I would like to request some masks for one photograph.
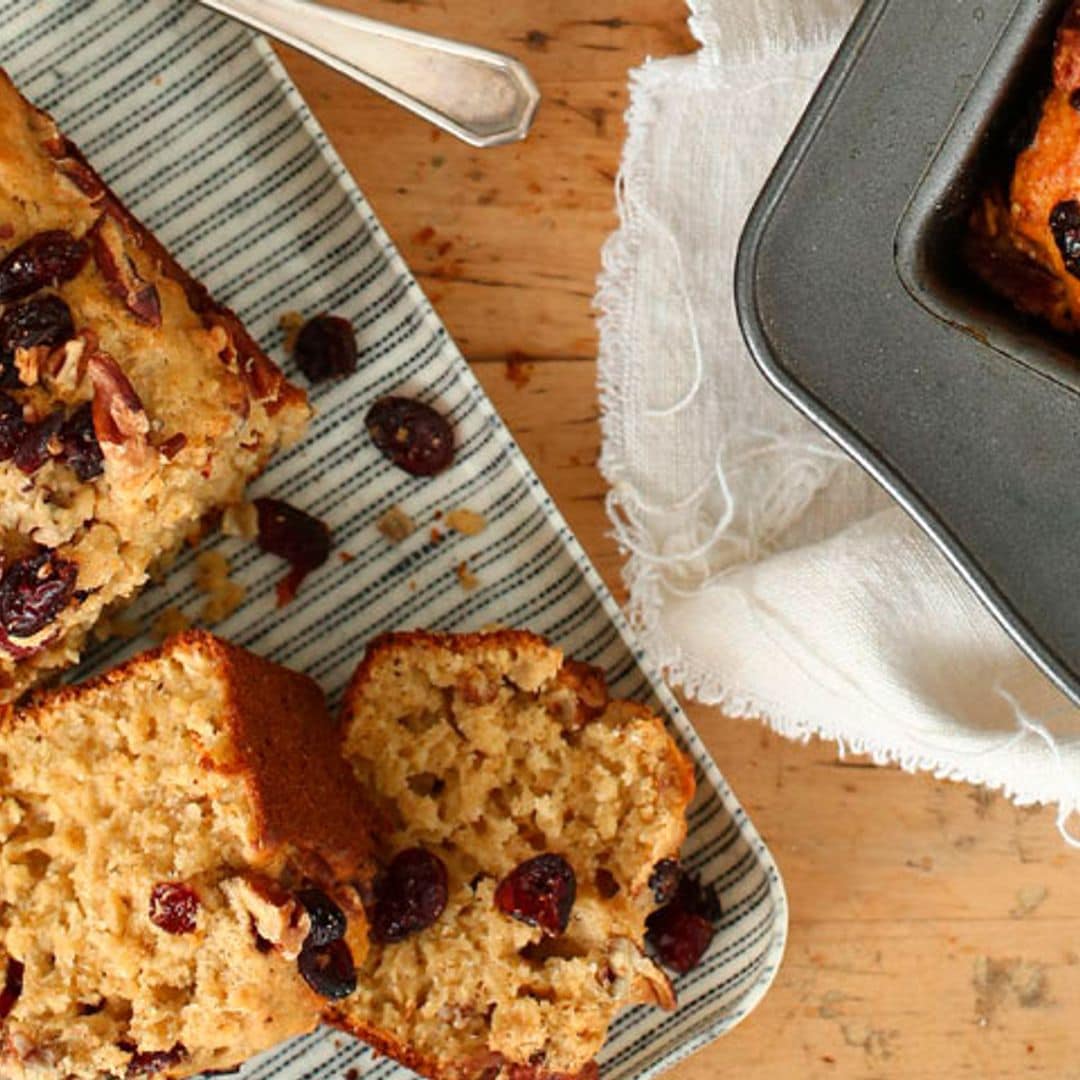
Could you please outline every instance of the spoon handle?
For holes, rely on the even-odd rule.
[[[528,133],[540,101],[540,93],[524,64],[510,56],[462,43],[398,27],[306,0],[199,0],[204,5],[302,51],[408,109],[473,146],[488,147],[520,140]]]

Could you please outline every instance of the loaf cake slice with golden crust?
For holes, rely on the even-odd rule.
[[[474,636],[392,635],[373,644],[350,685],[344,712],[346,758],[394,827],[380,836],[383,866],[369,909],[373,943],[353,997],[330,1008],[328,1019],[425,1075],[456,1080],[569,1076],[588,1072],[617,1011],[636,1002],[674,1006],[671,982],[643,951],[645,920],[658,904],[649,886],[656,867],[676,858],[686,832],[685,812],[694,790],[692,769],[659,720],[641,705],[609,700],[602,673],[569,661],[536,635],[508,631]]]
[[[184,1076],[210,1069],[227,1069],[280,1040],[313,1029],[327,1000],[351,992],[367,947],[367,924],[360,898],[371,883],[371,813],[340,753],[340,734],[315,683],[200,632],[190,632],[90,683],[38,696],[24,711],[9,707],[0,720],[0,1076],[8,1077]]]
[[[0,701],[14,699],[42,676],[74,663],[92,627],[108,607],[129,600],[146,581],[153,562],[179,545],[211,512],[241,500],[246,483],[260,472],[275,449],[300,437],[310,416],[305,396],[286,381],[229,310],[214,302],[122,205],[47,115],[31,106],[0,71]]]

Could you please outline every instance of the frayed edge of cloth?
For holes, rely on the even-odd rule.
[[[624,358],[633,355],[633,303],[637,252],[640,248],[642,223],[629,204],[627,178],[632,172],[636,183],[648,184],[648,173],[642,157],[659,114],[653,91],[661,85],[669,89],[673,80],[708,84],[715,75],[710,47],[718,42],[715,17],[705,26],[698,5],[690,3],[695,12],[690,23],[705,47],[697,56],[648,61],[630,74],[630,104],[626,114],[628,133],[616,190],[620,226],[604,245],[595,301],[600,337],[598,376],[603,444],[599,467],[611,487],[618,489],[623,460],[623,439],[628,437],[625,387],[630,376]],[[909,773],[926,772],[938,779],[979,785],[999,792],[1019,806],[1057,805],[1059,832],[1069,845],[1080,848],[1080,841],[1069,832],[1069,819],[1080,812],[1080,800],[1071,792],[1050,796],[990,775],[973,763],[946,763],[913,746],[879,744],[875,740],[852,739],[829,725],[802,721],[773,705],[730,690],[720,676],[694,665],[664,630],[661,617],[663,581],[658,569],[619,543],[624,558],[623,577],[631,597],[626,611],[644,649],[670,681],[695,700],[720,707],[731,718],[759,720],[782,736],[805,744],[816,737],[834,742],[841,758],[848,754],[866,755],[877,765],[894,765]],[[807,47],[807,38],[823,46],[834,40],[851,6],[846,0],[838,0],[812,27],[784,6],[785,19],[771,21],[765,47],[775,52],[778,39]],[[745,27],[771,18],[766,7],[734,14],[741,36],[750,33]],[[1018,736],[1037,735],[1038,724],[1017,712]],[[752,50],[739,60],[752,58]]]

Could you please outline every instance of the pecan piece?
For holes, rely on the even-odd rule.
[[[140,322],[156,328],[161,326],[162,316],[159,292],[155,285],[142,279],[135,263],[124,249],[122,236],[118,227],[107,215],[102,215],[90,234],[94,260],[110,291],[124,303],[128,309]]]
[[[141,401],[130,381],[113,358],[104,352],[95,352],[87,361],[87,370],[94,389],[92,405],[93,427],[105,459],[124,465],[132,472],[143,471],[156,461],[156,454],[149,442],[150,423]]]
[[[222,888],[233,909],[249,918],[257,943],[262,942],[268,948],[275,948],[289,961],[297,960],[312,929],[312,921],[303,903],[272,879],[254,872],[224,881]]]

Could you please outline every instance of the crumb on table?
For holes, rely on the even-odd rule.
[[[304,315],[295,311],[287,311],[280,316],[279,325],[284,334],[284,344],[288,352],[293,352],[300,332],[305,323]]]
[[[230,505],[224,512],[221,525],[223,535],[249,540],[254,540],[258,533],[258,519],[257,510],[253,503],[243,502]]]
[[[224,554],[215,550],[210,550],[199,554],[196,560],[195,582],[198,589],[206,593],[211,593],[218,589],[229,580],[230,566],[228,560]]]
[[[227,559],[220,551],[208,551],[200,554],[196,562],[196,587],[208,596],[199,618],[203,623],[212,626],[224,621],[240,607],[247,595],[247,588],[229,579],[230,567]]]
[[[412,518],[400,507],[395,505],[389,508],[379,519],[376,524],[380,533],[393,544],[401,543],[416,531],[416,525]]]
[[[191,627],[191,620],[183,611],[175,607],[171,607],[164,610],[154,621],[151,626],[151,635],[158,640],[162,640],[185,631]]]
[[[116,639],[128,641],[138,637],[141,632],[140,625],[133,620],[125,618],[119,615],[113,616],[103,616],[95,626],[94,635],[96,640],[102,642],[112,639]]]
[[[459,508],[449,512],[445,518],[446,525],[452,530],[462,535],[471,537],[478,535],[486,529],[488,522],[484,516],[474,511],[464,508]]]

